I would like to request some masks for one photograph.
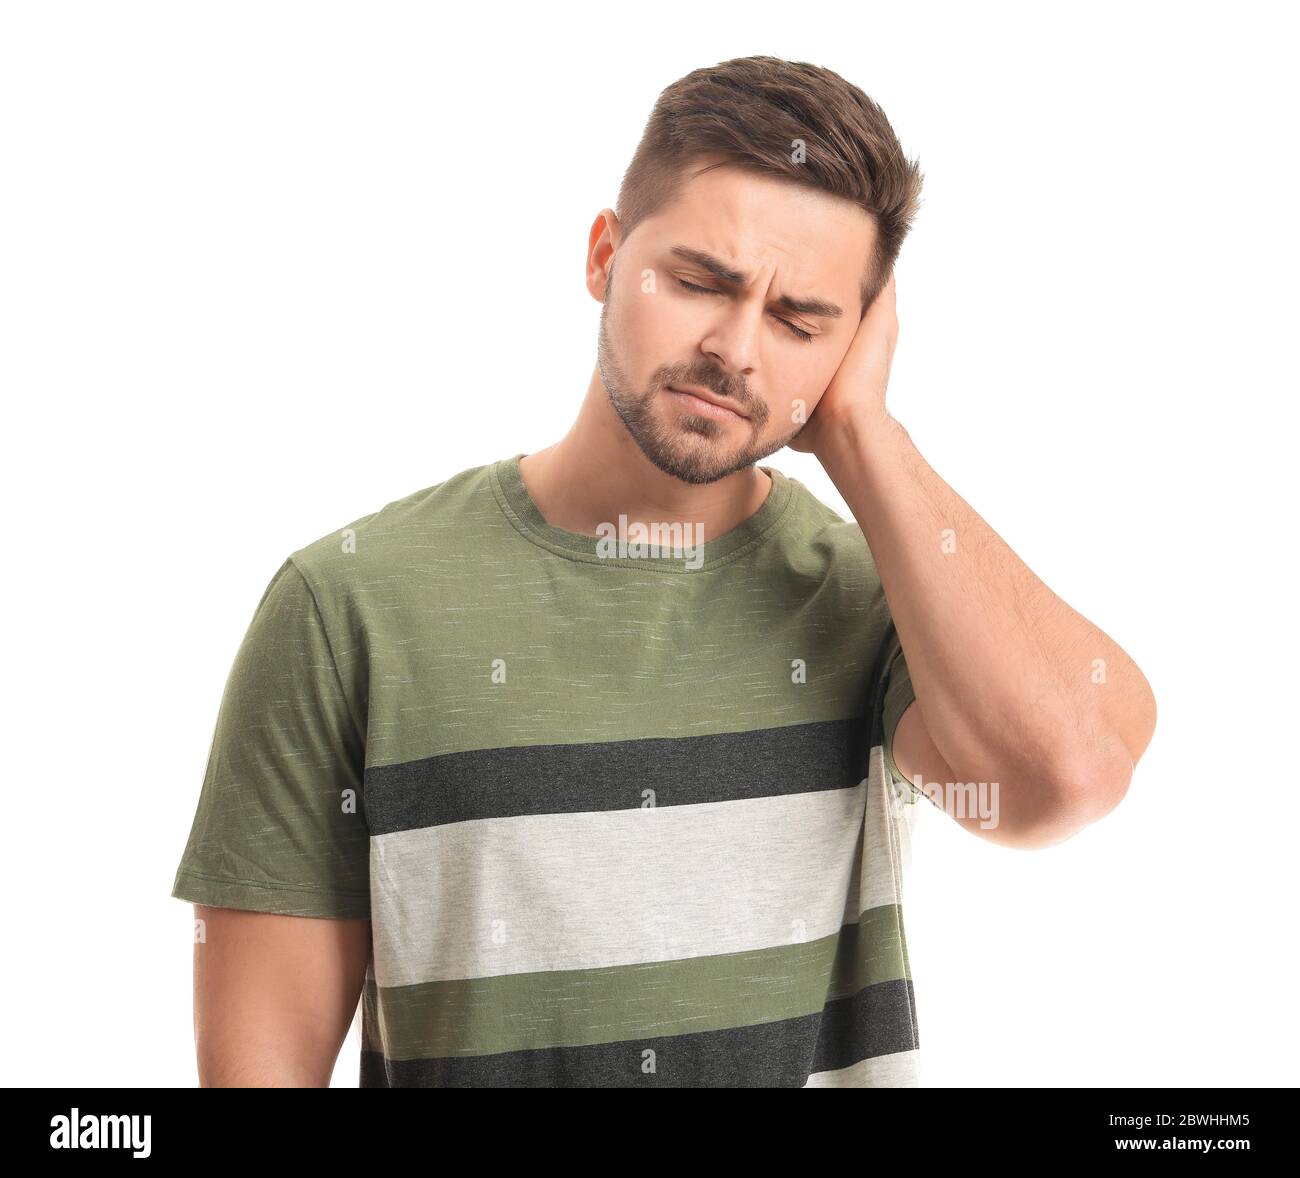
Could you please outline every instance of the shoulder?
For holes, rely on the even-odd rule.
[[[492,507],[491,472],[494,462],[470,468],[391,502],[377,510],[358,517],[290,553],[287,563],[293,565],[318,597],[339,601],[429,564],[456,556],[469,542],[476,520]]]
[[[851,590],[880,585],[874,560],[860,526],[851,516],[846,518],[819,498],[799,480],[784,475],[791,487],[790,511],[793,517],[784,535],[789,558],[811,563],[826,578],[846,582]]]

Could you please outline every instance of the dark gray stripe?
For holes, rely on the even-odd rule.
[[[869,727],[865,717],[691,737],[527,746],[458,752],[401,764],[367,768],[364,775],[365,811],[372,836],[475,819],[632,809],[644,805],[643,790],[654,790],[654,806],[685,805],[840,789],[856,785],[866,776]]]
[[[388,1060],[378,1051],[361,1052],[360,1087],[803,1087],[811,1074],[843,1068],[862,1060],[919,1048],[913,986],[909,978],[870,985],[853,996],[828,1003],[823,1012],[798,1018],[704,1033],[643,1039],[588,1046],[550,1048],[462,1058]],[[654,1051],[654,1072],[642,1071],[646,1051]]]

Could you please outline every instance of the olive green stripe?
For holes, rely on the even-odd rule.
[[[389,1059],[450,1057],[563,1046],[578,1046],[717,1030],[799,1017],[820,1011],[828,1002],[851,995],[875,983],[912,978],[901,934],[902,914],[897,904],[864,911],[858,922],[844,925],[838,934],[811,941],[746,952],[597,969],[556,971],[427,983],[382,989],[382,1014],[379,1009],[380,990],[373,979],[367,979],[364,1050],[383,1050],[370,1030],[382,1021]]]

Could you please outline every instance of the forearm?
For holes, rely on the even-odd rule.
[[[998,781],[1004,783],[1089,788],[1096,782],[1122,789],[1149,736],[1150,691],[1138,668],[1109,637],[1057,597],[918,453],[905,429],[888,414],[855,417],[829,433],[818,455],[861,526],[877,566],[930,737],[948,765],[965,780]]]

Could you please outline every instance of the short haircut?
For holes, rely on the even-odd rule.
[[[923,177],[916,160],[908,161],[883,110],[860,89],[827,68],[766,56],[750,56],[695,70],[667,87],[658,98],[620,188],[615,211],[626,234],[673,199],[689,179],[716,166],[735,166],[851,200],[872,216],[877,240],[861,285],[863,314],[885,285],[918,210]],[[690,168],[701,154],[725,157],[711,167]]]

